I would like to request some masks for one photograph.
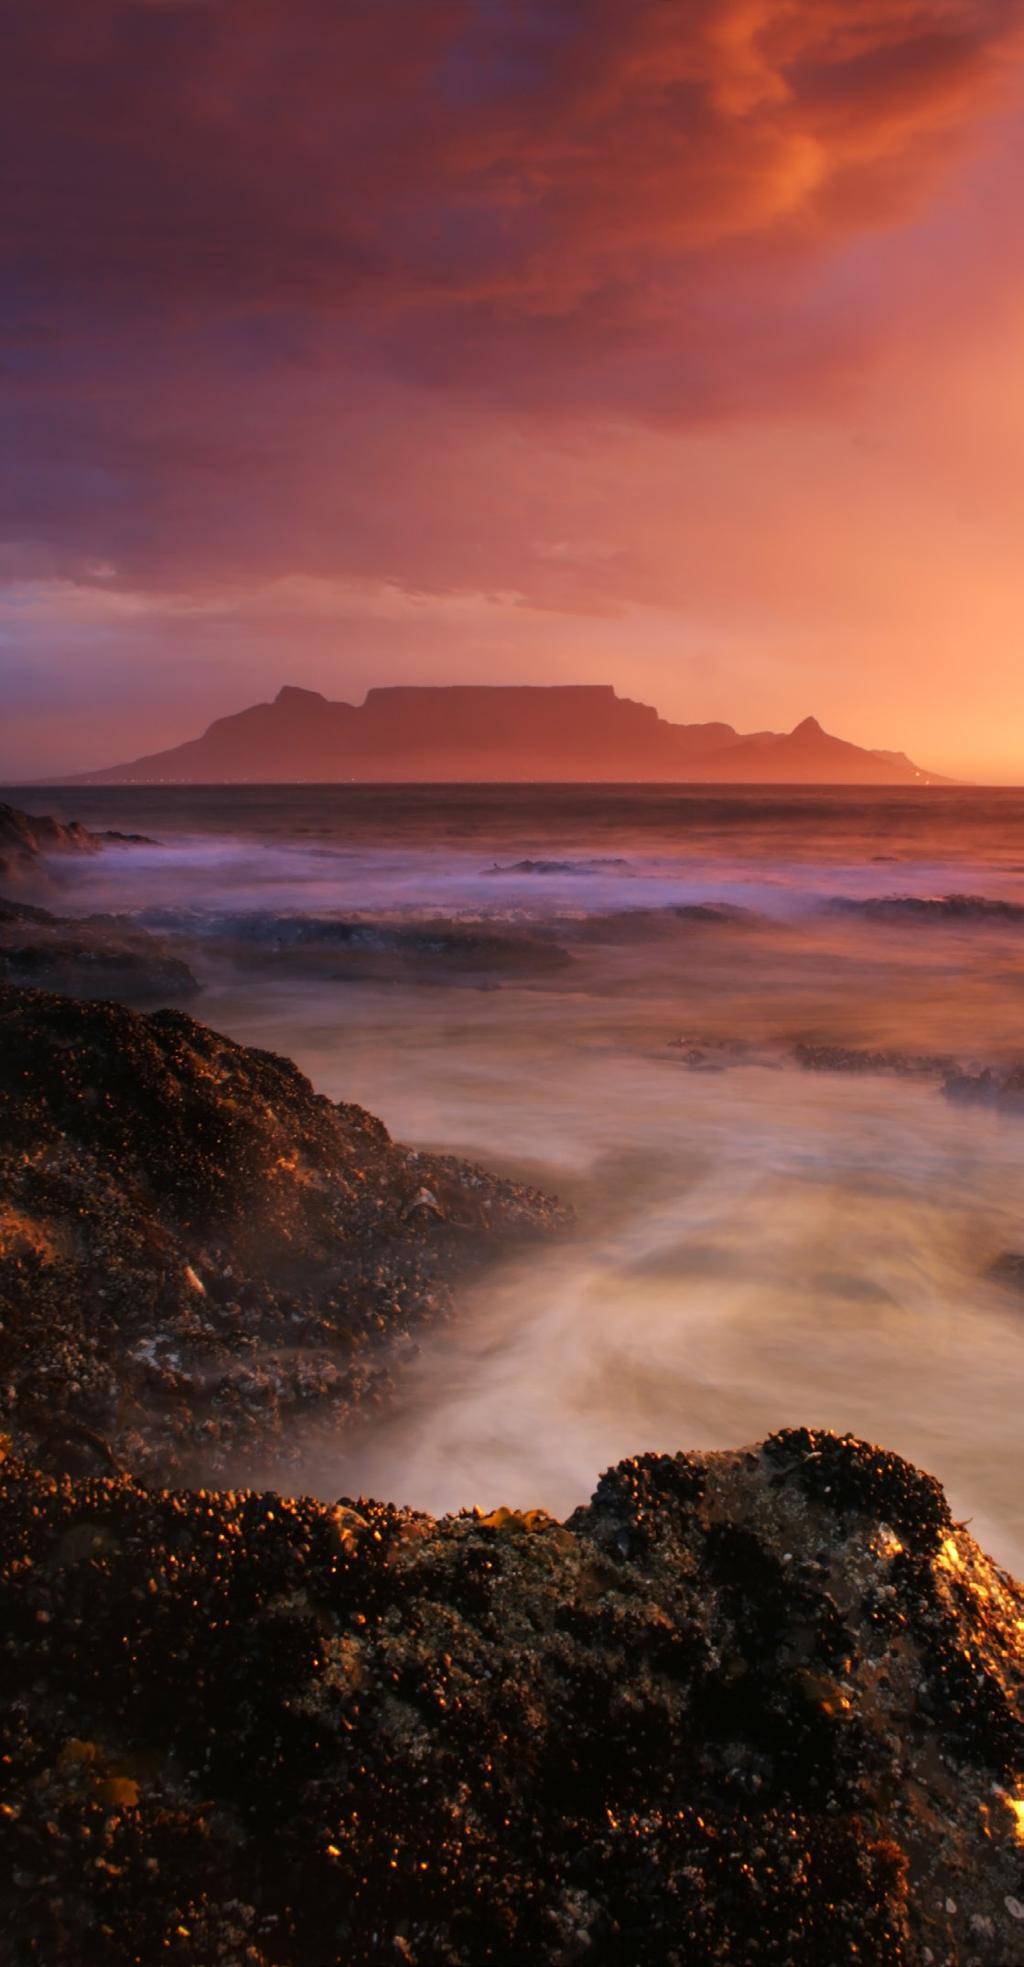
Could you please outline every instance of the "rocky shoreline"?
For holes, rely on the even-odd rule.
[[[132,922],[100,915],[83,918],[66,918],[39,907],[0,896],[0,983],[53,990],[76,997],[107,997],[132,1004],[151,1002],[187,1003],[201,988],[189,964],[170,950],[162,940]]]
[[[293,1421],[346,1417],[387,1394],[402,1347],[447,1313],[457,1281],[523,1237],[559,1229],[569,1213],[553,1199],[449,1157],[425,1155],[392,1142],[383,1124],[360,1108],[320,1097],[292,1062],[233,1043],[178,1011],[141,1014],[108,1002],[81,1003],[42,992],[0,987],[0,1424],[55,1467],[94,1468],[99,1440],[118,1465],[144,1473],[211,1480],[250,1450],[297,1451]]]
[[[1024,1956],[1024,1796],[1020,1784],[1024,1596],[951,1520],[939,1485],[901,1461],[852,1439],[794,1429],[740,1454],[638,1456],[604,1475],[591,1504],[560,1525],[540,1510],[443,1519],[357,1498],[332,1505],[270,1494],[148,1491],[130,1478],[56,1478],[12,1457],[0,1471],[0,1566],[7,1703],[5,1959],[77,1967],[170,1961],[273,1967],[601,1963],[601,1967],[839,1967],[1009,1967]]]
[[[0,801],[0,877],[13,894],[0,894],[0,984],[50,989],[81,998],[104,996],[132,1003],[186,1003],[200,988],[189,964],[144,927],[131,920],[105,915],[65,917],[24,898],[24,889],[37,893],[54,858],[94,856],[109,847],[156,846],[147,836],[110,830],[94,832],[77,821],[62,822],[49,815],[31,815]]]
[[[18,979],[21,947],[70,995],[0,983],[0,1802],[5,1964],[71,1967],[380,1967],[1013,1967],[1024,1961],[1024,1594],[953,1520],[936,1481],[868,1443],[796,1427],[734,1454],[641,1454],[604,1474],[590,1504],[559,1524],[541,1507],[443,1518],[357,1496],[332,1502],[230,1487],[238,1468],[295,1466],[313,1421],[346,1429],[390,1397],[405,1358],[447,1316],[464,1281],[524,1240],[561,1234],[570,1214],[556,1199],[458,1160],[403,1147],[363,1108],[322,1097],[290,1060],[232,1042],[182,1012],[74,999],[126,955],[116,993],[172,988],[159,939],[104,918],[68,924],[25,902],[0,907],[0,976]],[[503,972],[507,938],[409,929],[388,942],[356,925],[312,924],[312,955],[370,978],[429,957],[439,974]],[[1020,1071],[801,1038],[785,1054],[808,1071],[935,1077],[950,1098],[1019,1104]],[[723,1038],[684,1034],[673,1043],[682,1066],[705,1071],[777,1055]],[[291,960],[278,929],[263,956]]]
[[[61,821],[50,815],[32,815],[5,802],[0,802],[0,876],[20,876],[34,869],[41,858],[51,854],[95,854],[110,844],[151,846],[157,844],[146,836],[112,830],[95,833],[77,820]]]

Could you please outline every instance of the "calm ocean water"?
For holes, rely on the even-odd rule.
[[[1024,867],[1024,788],[785,788],[640,785],[515,785],[401,786],[344,784],[244,786],[31,787],[0,791],[0,796],[31,810],[56,812],[99,826],[137,822],[140,829],[184,835],[249,836],[264,840],[301,838],[341,847],[351,840],[379,847],[410,845],[426,839],[448,845],[557,843],[566,849],[644,839],[652,851],[684,852],[691,846],[729,843],[762,861],[778,851],[794,852],[801,860],[892,851],[913,859],[938,849],[947,860]]]
[[[612,1458],[643,1448],[737,1445],[785,1422],[851,1428],[907,1453],[940,1476],[983,1544],[1024,1570],[1020,1427],[1024,1381],[1024,1297],[990,1271],[1002,1253],[1024,1249],[1024,1116],[945,1097],[940,1059],[982,1063],[1024,1059],[1024,792],[1013,789],[785,790],[640,787],[245,787],[35,788],[3,795],[28,808],[154,836],[160,843],[52,865],[45,901],[62,912],[130,914],[176,940],[204,982],[196,1013],[232,1035],[293,1055],[325,1092],[362,1101],[407,1141],[465,1152],[571,1194],[580,1226],[565,1244],[510,1265],[467,1299],[454,1326],[426,1341],[393,1412],[351,1439],[310,1438],[307,1481],[326,1494],[373,1492],[434,1509],[503,1502],[569,1510]],[[807,1070],[807,1049],[830,1046],[926,1060],[919,1072]]]

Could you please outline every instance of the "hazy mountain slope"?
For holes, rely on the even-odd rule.
[[[662,719],[654,708],[618,696],[610,685],[541,687],[482,686],[406,687],[370,690],[362,706],[331,702],[320,694],[287,685],[274,700],[216,720],[202,737],[135,761],[81,776],[87,783],[184,782],[610,780],[920,784],[934,779],[900,754],[866,750],[828,734],[810,717],[788,734],[761,733],[744,738],[725,722],[677,726]]]
[[[700,777],[735,782],[888,784],[940,782],[937,776],[920,769],[902,753],[865,749],[824,731],[817,719],[809,716],[786,735],[761,734],[729,745],[703,759]]]

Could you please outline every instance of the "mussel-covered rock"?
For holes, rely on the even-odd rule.
[[[320,1097],[291,1061],[235,1044],[175,1010],[143,1016],[111,1002],[78,1003],[36,991],[0,989],[0,1420],[25,1440],[48,1441],[53,1466],[63,1467],[68,1425],[92,1430],[129,1468],[211,1470],[243,1446],[287,1443],[289,1417],[318,1410],[344,1417],[357,1402],[380,1394],[388,1380],[390,1342],[445,1312],[456,1275],[508,1238],[563,1223],[566,1212],[548,1198],[447,1157],[421,1155],[392,1142],[382,1124],[359,1108]]]
[[[796,1428],[740,1454],[642,1455],[607,1472],[592,1502],[561,1526],[540,1510],[465,1514],[442,1521],[362,1498],[335,1504],[256,1493],[149,1493],[126,1477],[56,1478],[10,1459],[0,1473],[0,1610],[6,1714],[4,1958],[13,1967],[118,1967],[160,1961],[260,1966],[563,1967],[1012,1967],[1024,1957],[1024,1804],[1020,1782],[1024,1595],[951,1520],[939,1485],[895,1456],[853,1440]]]

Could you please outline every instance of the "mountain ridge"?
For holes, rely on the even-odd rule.
[[[225,783],[638,781],[680,783],[949,784],[899,752],[861,747],[827,732],[814,716],[805,717],[789,732],[743,734],[724,720],[678,725],[662,718],[655,707],[619,695],[612,684],[532,685],[399,685],[371,687],[360,705],[334,700],[300,685],[284,684],[272,702],[254,704],[214,720],[201,736],[130,762],[66,778],[62,783]]]

